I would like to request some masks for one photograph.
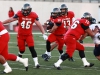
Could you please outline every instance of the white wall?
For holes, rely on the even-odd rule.
[[[8,18],[8,11],[10,6],[12,6],[15,12],[16,12],[21,9],[22,5],[27,2],[28,4],[29,2],[32,7],[32,10],[37,13],[40,19],[40,21],[42,24],[49,18],[50,14],[50,13],[54,7],[60,7],[60,5],[64,2],[60,3],[62,2],[38,2],[28,1],[30,2],[24,1],[0,1],[0,20],[3,21]],[[70,10],[74,11],[75,15],[76,18],[80,18],[84,12],[90,12],[94,18],[96,18],[98,22],[100,20],[98,16],[99,16],[98,10],[100,10],[98,8],[99,4],[97,3],[64,3],[68,6],[69,10]]]

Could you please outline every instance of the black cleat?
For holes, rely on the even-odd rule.
[[[3,72],[0,73],[1,74],[9,74],[7,73],[3,71]],[[10,71],[9,73],[11,73]]]
[[[5,74],[7,73],[3,71],[3,72],[0,73],[1,74]]]
[[[75,60],[74,61],[73,57],[69,58],[68,59],[68,60],[74,62]]]
[[[39,63],[36,67],[37,69],[41,67],[40,66]]]
[[[93,62],[92,64],[91,62],[90,65],[86,65],[83,67],[90,67],[94,66]]]
[[[26,71],[28,71],[28,67],[25,67]]]
[[[53,66],[58,70],[62,70],[61,67],[56,67],[55,64]]]
[[[43,57],[44,61],[48,61],[48,59],[51,59],[49,58],[51,57],[46,54],[42,54],[42,59]]]
[[[57,70],[63,70],[59,67],[57,67]]]

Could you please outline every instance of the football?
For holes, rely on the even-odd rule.
[[[50,20],[47,24],[47,30],[52,29],[52,28],[54,24],[54,22],[53,24]]]

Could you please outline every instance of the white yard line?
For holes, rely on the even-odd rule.
[[[86,68],[83,67],[85,66],[80,66],[79,68],[77,67],[78,68],[67,66],[62,66],[61,64],[62,71],[64,68],[69,69],[82,70],[91,70],[100,71],[100,70],[98,70],[99,67]],[[50,69],[54,69],[54,66],[41,65],[39,66],[41,66],[40,69]],[[25,70],[24,67],[22,68],[11,68],[14,69],[21,70]],[[35,64],[29,64],[29,66],[33,66],[33,68],[35,68],[34,65]],[[14,63],[8,63],[11,64],[15,64],[19,65],[20,64]],[[51,63],[50,65],[52,65]],[[67,65],[67,64],[66,63],[66,65]],[[46,68],[44,68],[44,67],[45,67]],[[56,69],[56,68],[55,67],[55,69]]]

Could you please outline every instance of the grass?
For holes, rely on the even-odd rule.
[[[34,67],[34,63],[32,59],[31,55],[28,48],[26,46],[26,50],[23,56],[24,59],[25,57],[29,58],[29,71],[26,72],[24,68],[23,64],[19,63],[20,62],[8,61],[8,62],[11,67],[12,67],[13,71],[10,73],[6,75],[92,75],[96,74],[94,75],[99,75],[100,69],[100,62],[94,57],[93,52],[93,48],[91,47],[85,47],[86,50],[85,51],[87,60],[90,62],[94,63],[95,65],[93,67],[89,68],[85,68],[84,69],[83,64],[79,56],[78,51],[75,51],[74,55],[73,56],[75,60],[75,62],[72,62],[67,60],[61,64],[61,66],[62,70],[57,70],[53,67],[53,63],[54,63],[58,60],[59,54],[57,50],[58,49],[54,49],[52,52],[52,58],[47,62],[42,59],[41,56],[46,50],[45,47],[45,39],[44,41],[41,34],[34,34],[35,46],[35,48],[37,52],[39,60],[40,65],[41,65],[40,69],[35,69]],[[12,53],[16,54],[17,56],[18,52],[18,49],[16,39],[16,34],[10,34],[11,37],[9,43],[9,52]],[[88,36],[84,41],[84,43],[92,43],[92,41]],[[0,65],[0,71],[2,71],[4,69],[2,65]],[[65,46],[64,49],[65,51]],[[2,74],[5,75],[7,74]]]

